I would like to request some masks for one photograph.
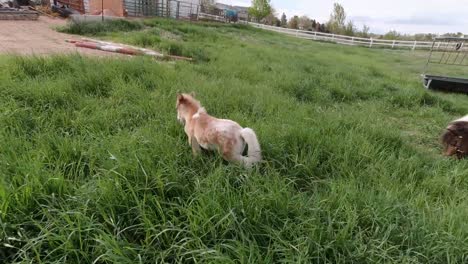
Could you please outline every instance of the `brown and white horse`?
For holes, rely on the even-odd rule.
[[[468,153],[468,115],[461,118],[453,121],[449,124],[442,136],[441,139],[444,149],[444,155],[449,156],[455,156],[459,159],[464,158]]]
[[[251,128],[243,128],[237,123],[231,120],[219,119],[209,115],[205,109],[201,106],[200,102],[195,99],[193,94],[178,94],[176,104],[177,112],[177,118],[184,125],[184,129],[191,147],[194,155],[198,155],[201,151],[201,148],[208,150],[217,150],[225,160],[237,163],[249,168],[253,165],[261,161],[261,151],[259,142],[255,133]],[[247,156],[242,155],[247,143],[248,149]]]

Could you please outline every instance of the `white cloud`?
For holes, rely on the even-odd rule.
[[[299,10],[289,9],[287,9],[275,8],[276,12],[277,12],[278,16],[281,16],[284,12],[288,18],[295,16],[295,15],[300,16],[304,15],[308,15],[307,13]]]

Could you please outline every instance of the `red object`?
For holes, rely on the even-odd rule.
[[[129,47],[121,47],[116,44],[109,43],[103,42],[95,42],[86,40],[82,41],[74,40],[67,40],[65,42],[74,43],[76,47],[79,47],[99,50],[129,55],[149,55],[154,56],[154,53],[148,53],[147,54],[148,50],[142,50],[136,49]],[[166,58],[177,60],[193,61],[194,59],[180,56],[168,55],[162,55],[161,53],[161,57]]]
[[[143,54],[139,51],[134,49],[126,48],[120,48],[116,51],[119,53],[131,55],[136,55]]]
[[[97,44],[93,43],[78,42],[74,44],[76,45],[74,46],[87,48],[94,49],[99,49],[99,46]]]

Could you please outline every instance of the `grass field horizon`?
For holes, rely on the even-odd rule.
[[[352,47],[297,39],[244,26],[152,19],[141,22],[110,22],[105,26],[90,24],[61,28],[66,32],[157,49],[171,54],[194,57],[195,62],[161,62],[142,57],[116,59],[83,57],[78,55],[39,57],[0,56],[0,145],[0,262],[13,263],[462,263],[468,262],[468,163],[442,157],[439,136],[448,122],[468,113],[465,95],[430,92],[422,87],[420,76],[427,53]],[[178,91],[194,92],[211,115],[234,120],[257,131],[265,161],[251,171],[225,162],[215,153],[193,158],[182,126],[176,121],[175,100]],[[463,74],[462,69],[450,69],[451,75]]]

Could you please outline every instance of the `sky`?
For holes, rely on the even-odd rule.
[[[338,2],[343,6],[347,14],[348,18],[354,21],[356,25],[360,28],[365,24],[371,28],[371,32],[381,34],[385,33],[391,30],[395,30],[402,33],[414,34],[415,33],[433,33],[440,34],[450,32],[463,32],[468,35],[468,0],[388,0],[384,1],[378,0],[270,0],[273,6],[280,16],[284,11],[288,18],[295,15],[306,15],[321,22],[327,21],[333,8],[333,3]],[[250,6],[251,0],[217,0],[220,2],[233,5]]]

